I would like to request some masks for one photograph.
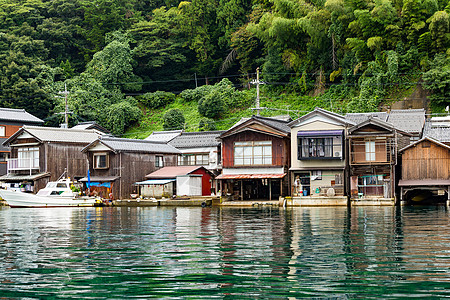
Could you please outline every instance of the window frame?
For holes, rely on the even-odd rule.
[[[6,126],[2,125],[0,125],[0,137],[6,137]]]
[[[162,155],[155,155],[155,166],[156,168],[160,168],[164,167],[164,156]]]
[[[297,136],[297,156],[298,160],[344,160],[344,153],[343,149],[344,146],[343,135],[322,135],[318,136]],[[335,156],[335,147],[339,147],[340,156]],[[311,156],[312,152],[319,153],[318,155]],[[339,140],[340,144],[334,142],[335,138]],[[322,150],[323,155],[320,155],[321,151]],[[307,141],[309,143],[304,143]]]
[[[106,152],[99,152],[93,154],[93,168],[96,169],[108,169],[109,167],[109,154]],[[105,166],[99,166],[99,158],[104,156],[105,158]]]
[[[273,165],[273,144],[271,140],[266,140],[262,141],[244,141],[234,142],[233,147],[233,162],[234,166],[264,166]],[[255,155],[255,149],[258,152]]]

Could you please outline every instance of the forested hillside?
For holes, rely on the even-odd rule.
[[[441,112],[450,101],[450,65],[449,0],[194,0],[190,1],[158,0],[0,0],[0,107],[23,108],[46,121],[48,125],[56,126],[63,121],[64,95],[60,93],[67,86],[71,125],[81,121],[96,121],[120,136],[127,132],[132,136],[142,137],[154,130],[181,128],[188,130],[225,129],[241,116],[251,114],[256,93],[254,83],[256,68],[260,68],[262,106],[268,107],[267,114],[291,113],[294,117],[317,106],[342,112],[375,111],[408,96],[418,87],[425,89],[434,112]]]

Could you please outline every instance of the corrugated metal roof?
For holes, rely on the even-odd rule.
[[[100,142],[115,151],[122,152],[120,151],[129,152],[136,152],[159,153],[178,154],[182,153],[179,150],[172,146],[164,143],[145,140],[131,139],[120,138],[108,137],[101,137],[99,141]]]
[[[156,171],[145,176],[145,177],[150,179],[153,178],[175,178],[178,176],[187,175],[197,170],[198,169],[203,168],[205,167],[197,166],[167,166],[169,167],[164,167]]]
[[[137,182],[134,184],[139,185],[163,185],[172,182],[173,182],[177,179],[152,179],[148,180],[140,182]]]
[[[81,130],[61,128],[49,127],[23,126],[22,129],[27,132],[41,141],[56,142],[62,142],[85,143],[90,143],[94,141],[100,137],[101,133],[95,130]]]
[[[282,178],[287,174],[226,174],[222,174],[218,176],[217,175],[216,179],[278,179]]]
[[[45,177],[49,177],[50,175],[50,173],[46,172],[45,173],[31,174],[33,175],[14,174],[10,173],[0,177],[0,181],[15,181],[36,180]]]
[[[224,131],[208,131],[204,132],[184,132],[169,142],[169,144],[177,148],[185,148],[206,147],[214,147],[220,145],[220,143],[217,139]]]
[[[431,120],[427,120],[424,127],[423,132],[423,136],[432,138],[440,142],[445,143],[450,143],[450,126],[433,126],[432,122]]]
[[[424,179],[426,180],[420,179],[422,180],[400,180],[398,186],[449,186],[450,184],[450,179]]]
[[[166,143],[170,141],[181,134],[182,132],[182,130],[174,130],[170,131],[155,131],[150,135],[146,138],[144,140],[160,142],[164,142]]]
[[[0,120],[17,121],[15,122],[26,123],[44,123],[44,121],[25,111],[25,109],[16,109],[4,108],[0,108]]]
[[[422,133],[425,121],[425,109],[409,109],[407,110],[391,110],[388,116],[387,121],[392,124],[398,129],[402,130],[409,133],[414,133],[418,134]]]

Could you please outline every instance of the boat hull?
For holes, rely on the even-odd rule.
[[[37,195],[20,192],[5,190],[0,190],[0,197],[7,202],[10,207],[68,207],[89,206],[93,206],[97,203],[95,198],[93,198],[56,197],[58,196],[53,197],[49,196],[50,197],[37,196]]]

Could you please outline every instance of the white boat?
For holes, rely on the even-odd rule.
[[[50,182],[36,194],[26,193],[18,191],[4,190],[0,189],[0,197],[7,202],[10,207],[42,207],[85,206],[93,206],[100,201],[93,197],[82,197],[78,196],[78,193],[74,193],[71,188],[71,181],[66,178],[54,182]]]

